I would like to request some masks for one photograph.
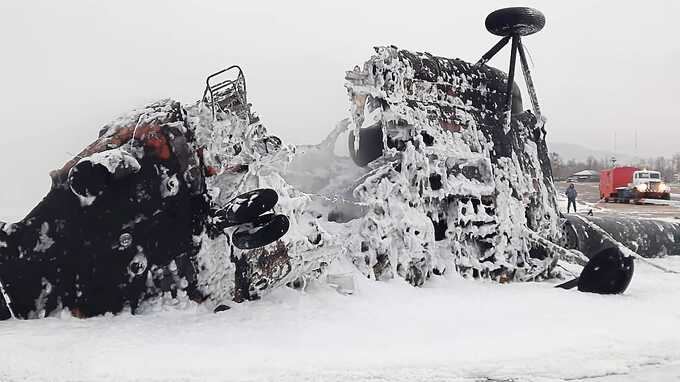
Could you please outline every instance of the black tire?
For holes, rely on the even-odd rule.
[[[273,243],[282,237],[289,230],[289,219],[284,215],[267,214],[259,217],[251,222],[238,226],[232,235],[232,242],[235,247],[245,250],[258,248]]]
[[[539,11],[535,9],[526,7],[511,7],[497,10],[489,14],[485,21],[485,25],[488,31],[499,36],[510,36],[515,35],[524,36],[533,34],[541,30],[545,25],[545,16]]]
[[[256,220],[259,216],[272,209],[278,201],[278,195],[274,189],[256,189],[237,196],[224,205],[223,209],[225,218],[227,223],[235,225],[250,222]]]

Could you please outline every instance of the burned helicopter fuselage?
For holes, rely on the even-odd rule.
[[[210,97],[186,108],[173,100],[162,100],[122,116],[102,128],[98,139],[60,169],[52,172],[52,187],[46,197],[20,222],[2,225],[0,231],[0,284],[3,288],[0,317],[37,318],[67,308],[77,317],[89,317],[109,312],[117,313],[128,307],[134,314],[142,303],[157,298],[188,299],[201,303],[209,300],[212,307],[229,302],[257,298],[260,290],[270,287],[290,271],[286,246],[280,240],[289,228],[288,218],[273,211],[278,199],[276,190],[253,187],[247,192],[248,162],[278,153],[281,145],[280,139],[266,134],[266,130],[251,113],[244,92],[245,80],[240,70],[237,79],[223,81],[218,89],[210,89]],[[214,126],[231,127],[229,150],[224,150],[225,137],[215,136]]]
[[[183,110],[177,102],[161,101],[128,115],[103,128],[98,139],[62,168],[51,173],[53,184],[47,196],[20,222],[4,225],[0,233],[0,275],[16,315],[20,317],[39,317],[60,307],[67,307],[78,316],[92,316],[112,311],[117,312],[128,304],[133,309],[154,290],[176,290],[192,282],[191,259],[201,245],[193,239],[205,229],[208,208],[203,175],[194,139],[184,120]]]
[[[130,308],[133,313],[145,302],[159,296],[186,298],[225,310],[225,302],[251,300],[278,286],[304,287],[308,278],[336,280],[355,274],[380,281],[399,276],[415,286],[423,285],[430,277],[452,271],[502,282],[534,280],[551,277],[559,255],[565,253],[561,216],[557,208],[544,127],[533,88],[529,90],[536,114],[523,110],[519,90],[505,73],[484,65],[484,61],[511,39],[507,35],[477,64],[382,46],[367,62],[346,74],[351,115],[321,144],[304,148],[285,145],[269,134],[246,100],[244,72],[236,65],[208,77],[202,101],[185,108],[173,101],[160,101],[118,119],[103,128],[98,139],[64,167],[52,173],[53,189],[24,220],[0,228],[0,281],[16,315],[22,318],[42,317],[65,307],[81,318]],[[593,292],[606,284],[608,293],[622,293],[632,276],[632,260],[609,246],[596,255],[597,264],[616,264],[603,274],[595,264],[583,279],[566,283]],[[331,153],[336,138],[349,127],[349,149],[358,168]],[[518,34],[512,42],[525,62]],[[334,265],[347,273],[332,275],[327,270]],[[221,75],[235,72],[235,79],[219,79]],[[616,278],[615,286],[602,278]]]
[[[559,220],[543,124],[529,111],[522,111],[520,99],[515,96],[511,124],[505,125],[505,108],[507,76],[498,70],[485,66],[475,66],[464,61],[411,52],[393,47],[380,47],[369,61],[346,74],[355,128],[349,142],[356,162],[373,168],[373,181],[364,183],[354,193],[374,205],[372,222],[398,236],[409,236],[408,232],[395,232],[391,227],[390,211],[404,209],[429,218],[434,228],[434,242],[415,238],[411,242],[420,242],[421,249],[409,248],[406,252],[417,253],[410,260],[391,258],[384,238],[365,237],[366,251],[381,261],[397,262],[419,275],[442,272],[440,264],[451,258],[458,272],[501,280],[522,280],[549,275],[556,258],[555,252],[541,244],[539,238],[555,241],[560,237]],[[385,192],[387,182],[396,186]]]
[[[279,159],[280,140],[271,140],[259,121],[242,107],[232,111],[228,102],[218,103],[219,110],[206,114],[199,105],[185,109],[173,101],[159,102],[117,120],[103,129],[98,140],[53,175],[53,187],[47,197],[21,222],[3,226],[0,253],[0,277],[19,317],[39,317],[63,306],[83,317],[130,308],[134,311],[141,302],[165,292],[184,292],[197,302],[210,297],[214,302],[258,298],[259,292],[295,278],[318,277],[333,259],[314,254],[319,247],[338,245],[364,275],[380,280],[400,275],[416,286],[451,268],[470,275],[506,281],[548,277],[556,256],[534,239],[536,235],[553,240],[556,235],[556,215],[542,125],[530,112],[522,112],[519,97],[515,97],[515,111],[510,130],[502,130],[503,73],[491,68],[383,47],[363,70],[348,73],[355,134],[378,130],[381,159],[373,161],[370,173],[337,192],[353,191],[350,202],[365,211],[348,223],[346,234],[354,240],[330,236],[316,216],[326,216],[304,200],[310,199],[284,183],[270,183],[289,198],[279,212],[291,216],[298,239],[246,251],[234,250],[215,211],[219,211],[234,192],[281,178],[271,168],[258,172],[259,162],[283,160],[294,151],[285,151]],[[227,101],[241,94],[231,81]],[[360,154],[369,140],[362,136],[356,143]],[[286,253],[295,251],[298,261],[292,266]],[[410,228],[395,221],[410,218]]]

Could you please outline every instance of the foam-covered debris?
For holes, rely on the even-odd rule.
[[[269,133],[258,117],[253,124],[243,114],[219,113],[216,121],[202,104],[186,109],[207,163],[217,172],[206,180],[216,203],[221,206],[236,195],[251,189],[269,187],[279,192],[279,202],[274,211],[290,218],[290,230],[282,239],[290,260],[290,272],[261,289],[249,291],[256,295],[278,285],[304,285],[298,281],[327,275],[329,267],[340,262],[369,278],[379,280],[402,277],[414,285],[422,285],[431,275],[454,271],[475,277],[488,277],[499,281],[526,280],[549,276],[558,255],[543,242],[559,239],[558,219],[542,124],[528,112],[514,117],[509,132],[501,128],[505,74],[487,67],[475,68],[465,62],[412,53],[391,47],[382,48],[363,66],[347,73],[347,86],[351,108],[349,119],[340,122],[320,145],[293,146],[282,144],[271,151],[266,148]],[[215,242],[204,236],[199,260],[203,268],[201,286],[216,302],[229,300],[234,295],[234,263],[222,253],[232,251],[232,261],[241,251],[230,248],[222,238]],[[338,137],[353,131],[354,147],[361,147],[359,130],[379,126],[383,133],[383,155],[365,168],[354,165],[348,158],[335,155],[332,149]]]

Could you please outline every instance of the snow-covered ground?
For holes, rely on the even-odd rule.
[[[400,280],[381,282],[358,279],[357,293],[347,297],[322,284],[310,284],[305,292],[280,288],[260,301],[234,305],[232,309],[215,315],[195,306],[174,307],[138,316],[126,314],[82,320],[66,316],[41,320],[0,322],[0,381],[360,381],[557,381],[586,379],[590,381],[676,381],[680,376],[680,275],[665,274],[638,262],[631,286],[623,295],[607,296],[555,289],[549,282],[500,284],[487,281],[465,280],[454,274],[433,279],[422,288],[414,288]],[[680,257],[656,260],[671,268],[680,269]]]
[[[578,213],[588,213],[591,209],[594,212],[600,212],[603,210],[595,204],[597,203],[587,202],[582,201],[577,199],[576,205],[576,209]],[[566,197],[558,194],[556,198],[557,206],[559,211],[563,213],[567,213],[567,206],[568,202]]]
[[[579,213],[588,213],[592,208],[593,214],[624,215],[634,217],[649,218],[676,221],[680,218],[680,194],[671,194],[671,200],[663,200],[645,199],[642,204],[604,202],[600,201],[599,192],[599,183],[574,183],[579,194],[577,200],[577,209]],[[564,182],[556,182],[558,208],[565,214],[567,210],[567,201],[564,192],[568,184]],[[680,186],[676,185],[672,189],[676,189]]]

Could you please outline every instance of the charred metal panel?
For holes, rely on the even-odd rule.
[[[185,124],[183,110],[177,102],[162,101],[125,116],[102,129],[99,139],[59,170],[52,172],[53,185],[46,197],[20,222],[4,225],[0,235],[0,277],[11,299],[15,314],[22,318],[40,317],[60,307],[69,308],[75,315],[84,317],[119,311],[128,305],[134,311],[142,300],[160,292],[186,289],[195,277],[191,260],[201,245],[192,239],[204,230],[208,207],[203,176],[197,155],[193,135]]]
[[[379,270],[403,269],[405,275],[441,272],[442,264],[453,257],[456,268],[462,273],[505,281],[529,279],[549,273],[556,256],[550,250],[529,239],[530,231],[555,241],[560,234],[550,165],[542,122],[529,111],[513,115],[509,129],[504,123],[507,77],[501,71],[485,66],[476,66],[458,59],[450,59],[381,46],[363,68],[357,67],[346,76],[354,125],[351,147],[358,147],[357,155],[365,158],[364,151],[375,152],[374,139],[364,142],[372,146],[362,146],[363,131],[380,129],[384,138],[381,147],[382,156],[369,164],[373,175],[355,190],[355,196],[372,206],[365,232],[384,232],[376,235],[368,234],[364,239],[368,264],[380,265]],[[422,232],[396,229],[394,220],[405,215],[414,222],[422,217],[431,220],[431,230],[437,244],[432,246]],[[385,244],[396,239],[406,244],[395,248]]]
[[[566,243],[569,248],[579,250],[589,257],[606,248],[616,246],[582,220],[586,219],[595,224],[611,235],[613,238],[640,255],[647,258],[662,257],[672,255],[680,255],[680,222],[671,222],[664,220],[618,216],[594,216],[582,217],[567,215],[567,222],[565,229]]]

